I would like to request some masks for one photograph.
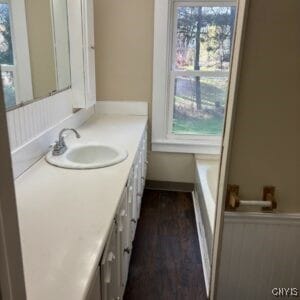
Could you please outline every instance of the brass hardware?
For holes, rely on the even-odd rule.
[[[239,186],[237,185],[228,185],[227,191],[226,202],[226,210],[235,210],[240,205],[239,200]]]
[[[270,201],[271,203],[271,207],[263,207],[262,210],[265,211],[271,211],[276,209],[277,207],[277,203],[275,199],[275,187],[273,186],[265,186],[263,190],[263,201]]]
[[[262,200],[241,200],[239,196],[239,186],[237,185],[228,185],[227,189],[226,202],[226,210],[233,211],[237,209],[239,207],[243,205],[247,206],[251,205],[252,206],[261,206],[262,211],[267,212],[274,211],[277,207],[277,203],[275,199],[275,187],[271,186],[264,186],[263,191]]]

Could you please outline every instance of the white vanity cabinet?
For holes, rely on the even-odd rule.
[[[134,173],[135,168],[133,167],[131,170],[128,181],[127,186],[127,192],[128,210],[129,230],[128,234],[128,238],[131,244],[134,238],[135,230],[137,221],[134,218],[134,208],[136,201],[136,196],[134,186],[135,183],[134,176],[135,171]]]
[[[100,264],[101,272],[101,277],[100,281],[101,291],[102,300],[107,300],[120,299],[118,281],[119,265],[118,267],[119,262],[117,242],[117,232],[116,219],[115,219],[108,238],[102,259]]]
[[[110,233],[108,237],[103,255],[100,264],[100,274],[101,298],[89,298],[86,300],[94,300],[98,299],[105,300],[115,300],[122,299],[125,290],[128,274],[130,260],[132,251],[132,247],[136,228],[140,213],[141,203],[145,182],[147,166],[147,140],[146,129],[141,141],[132,167],[128,179],[126,186],[122,194]]]
[[[121,200],[120,206],[118,210],[117,217],[117,225],[118,257],[119,261],[118,266],[119,267],[118,274],[118,283],[122,294],[124,290],[126,284],[128,272],[130,256],[132,248],[131,244],[132,245],[129,233],[130,233],[130,223],[128,205],[128,188],[125,188]]]

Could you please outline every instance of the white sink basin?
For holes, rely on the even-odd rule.
[[[52,165],[63,168],[72,169],[91,169],[102,168],[114,165],[119,163],[123,161],[127,158],[128,154],[126,150],[116,146],[100,144],[93,144],[79,144],[72,146],[70,146],[64,154],[57,156],[53,156],[52,151],[48,153],[46,157],[46,161]]]

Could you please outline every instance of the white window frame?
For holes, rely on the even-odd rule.
[[[14,65],[2,65],[1,68],[2,71],[9,71],[13,72],[14,77],[14,81],[16,100],[16,106],[22,103],[33,99],[33,91],[30,59],[28,37],[27,28],[25,0],[0,0],[0,4],[9,4],[10,8],[10,13],[11,33],[13,49],[14,61]]]
[[[152,151],[192,153],[209,154],[220,154],[221,150],[222,136],[217,136],[186,134],[176,134],[172,133],[173,119],[174,91],[174,79],[177,74],[194,76],[202,73],[206,76],[211,75],[217,77],[229,77],[229,72],[219,71],[214,72],[192,71],[175,71],[172,65],[175,52],[174,50],[176,46],[174,39],[174,32],[176,31],[177,21],[176,7],[182,5],[189,6],[236,6],[237,2],[232,0],[212,1],[155,0],[154,48],[153,73],[152,135]]]

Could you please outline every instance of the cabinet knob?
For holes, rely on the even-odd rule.
[[[131,219],[131,223],[132,222],[136,224],[138,222],[134,219]]]

